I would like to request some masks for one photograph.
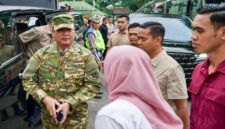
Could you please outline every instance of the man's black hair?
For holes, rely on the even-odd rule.
[[[102,21],[104,22],[104,21],[108,19],[108,17],[104,17]]]
[[[121,15],[116,19],[121,18],[126,18],[127,22],[128,21],[130,20],[129,17],[130,16],[125,15]]]
[[[153,38],[155,38],[159,36],[163,38],[161,39],[164,39],[165,31],[164,25],[163,27],[162,24],[158,22],[147,22],[143,24],[139,27],[144,29],[148,28],[149,30],[149,34],[152,35]]]
[[[128,30],[132,28],[140,27],[140,24],[136,22],[134,23],[133,23],[128,26]]]
[[[197,11],[197,13],[201,15],[206,14],[211,14],[210,19],[210,20],[214,27],[216,29],[221,28],[219,27],[225,26],[225,4],[207,4],[201,8],[200,7]]]
[[[91,21],[89,18],[88,21],[89,26]]]

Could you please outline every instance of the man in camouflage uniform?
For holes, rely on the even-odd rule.
[[[63,128],[68,129],[86,129],[88,121],[88,108],[87,101],[95,96],[99,91],[101,80],[101,76],[98,69],[98,66],[91,52],[87,49],[79,45],[74,42],[75,33],[74,26],[74,20],[72,16],[67,14],[63,14],[57,16],[52,19],[52,34],[56,41],[52,44],[41,49],[30,59],[28,64],[23,74],[23,81],[24,89],[35,98],[42,108],[42,112],[41,117],[44,128],[49,129]],[[60,123],[56,122],[56,112],[61,111],[62,109],[64,113],[64,117]],[[55,108],[56,104],[58,107],[57,111]]]

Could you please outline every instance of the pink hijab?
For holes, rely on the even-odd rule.
[[[124,45],[125,46],[114,47],[108,52],[106,58],[104,62],[104,75],[106,82],[108,86],[109,94],[109,101],[111,102],[119,98],[126,100],[132,103],[138,107],[143,113],[146,117],[154,129],[182,129],[183,127],[182,122],[163,98],[157,82],[151,68],[151,61],[149,57],[145,52],[138,48],[130,46]]]

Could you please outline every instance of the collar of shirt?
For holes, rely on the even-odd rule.
[[[122,35],[124,34],[128,34],[128,31],[127,30],[122,33],[120,31],[116,33]]]
[[[56,54],[61,52],[65,54],[65,53],[70,52],[78,52],[79,50],[79,48],[74,44],[76,44],[75,40],[71,45],[72,46],[70,46],[64,50],[62,51],[59,50],[57,46],[57,44],[55,41],[52,46],[53,48],[54,49],[51,49],[55,51],[51,51],[51,52]],[[67,54],[66,53],[66,55],[67,55]]]
[[[159,62],[160,62],[161,58],[165,57],[167,54],[166,55],[166,50],[163,49],[158,55],[153,58],[152,59],[152,67],[156,67]]]
[[[213,73],[217,72],[221,72],[221,73],[225,74],[225,60],[221,62],[217,67]],[[208,70],[210,63],[210,62],[208,58],[203,62],[203,64],[201,68],[202,73],[203,71],[207,72],[208,75]]]
[[[88,30],[90,29],[91,31],[95,31],[93,27],[90,26]]]
[[[107,28],[107,25],[105,24],[103,24],[101,25]]]
[[[112,24],[107,23],[106,25],[111,27],[112,26],[114,25]]]
[[[59,50],[60,53],[64,53],[69,49],[67,48],[64,50]]]

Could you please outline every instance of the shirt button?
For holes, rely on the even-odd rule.
[[[198,119],[199,121],[203,119],[201,118],[200,116]]]
[[[203,101],[205,100],[201,100],[201,103],[205,102]]]
[[[204,83],[205,86],[209,85],[207,84],[209,83]]]

